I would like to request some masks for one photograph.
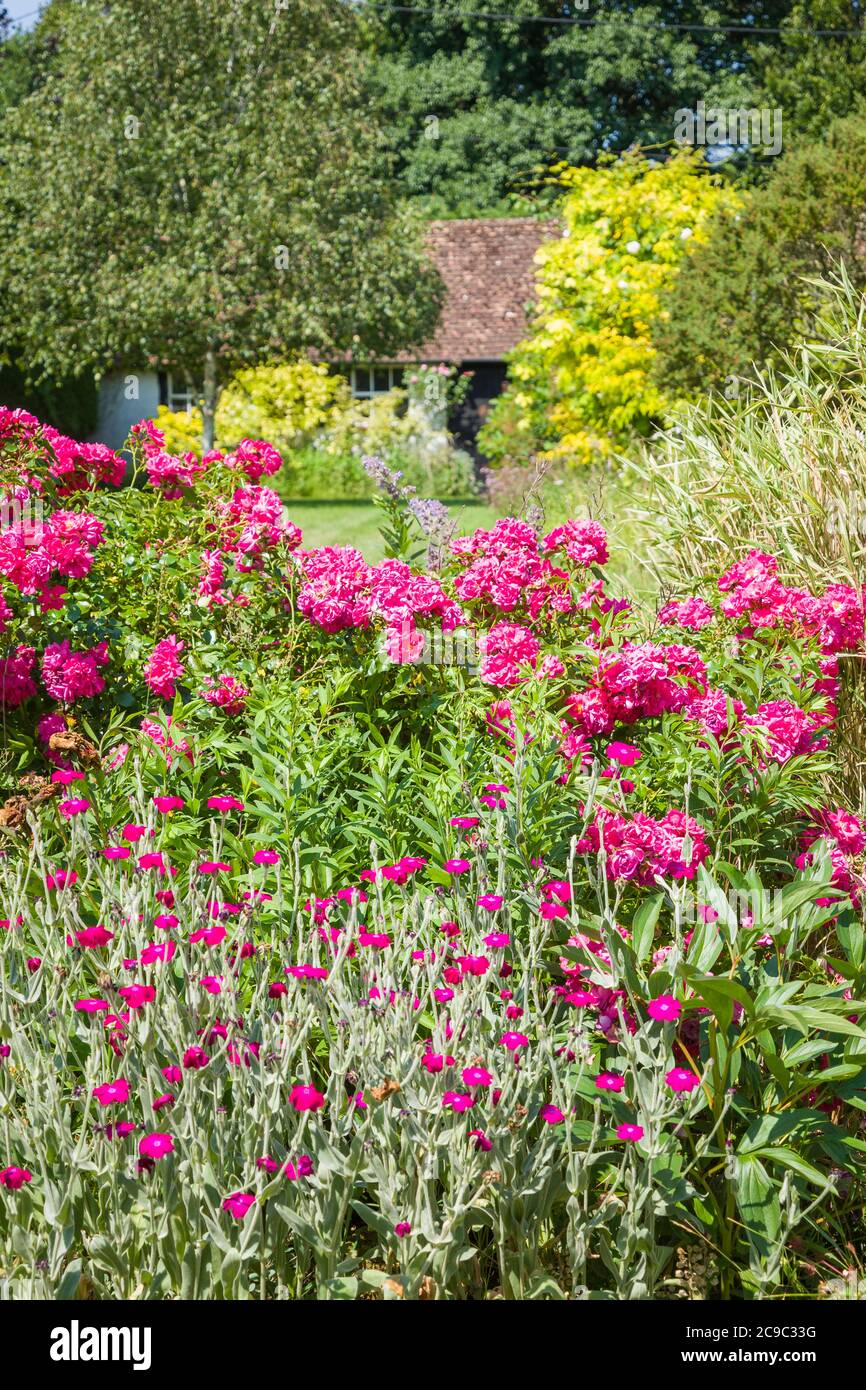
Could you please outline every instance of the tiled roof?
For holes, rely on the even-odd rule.
[[[526,333],[526,309],[534,294],[534,255],[543,241],[559,232],[557,224],[529,218],[433,221],[428,230],[428,242],[433,260],[443,280],[446,293],[439,325],[433,338],[418,349],[400,355],[400,360],[501,360]]]

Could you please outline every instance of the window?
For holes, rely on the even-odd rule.
[[[188,414],[195,408],[200,408],[200,398],[199,393],[194,386],[185,380],[179,380],[168,373],[166,381],[166,403],[169,410],[173,412],[184,412]]]
[[[349,376],[352,394],[356,398],[369,399],[376,395],[385,393],[403,384],[404,372],[403,367],[373,365],[375,366],[352,366]]]

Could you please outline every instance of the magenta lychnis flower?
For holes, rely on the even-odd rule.
[[[86,928],[75,933],[76,940],[81,947],[94,949],[104,946],[113,938],[113,934],[103,927],[99,925],[92,927]]]
[[[129,1100],[129,1084],[125,1078],[119,1078],[117,1081],[100,1085],[94,1088],[93,1096],[101,1105],[105,1106],[115,1103],[123,1103]]]
[[[616,1092],[621,1092],[625,1084],[625,1077],[617,1073],[607,1072],[602,1072],[595,1079],[595,1084],[596,1088]]]
[[[10,1166],[0,1171],[0,1185],[12,1190],[19,1190],[24,1184],[32,1182],[32,1173],[27,1169],[15,1166]]]
[[[255,1204],[256,1199],[254,1193],[236,1192],[223,1200],[222,1209],[229,1213],[233,1218],[241,1220],[245,1217],[251,1206]]]
[[[632,1142],[637,1142],[643,1137],[644,1131],[642,1127],[638,1125],[630,1123],[625,1123],[618,1126],[616,1130],[616,1137],[619,1139]]]
[[[463,1069],[461,1073],[462,1080],[465,1085],[470,1088],[483,1088],[487,1087],[491,1084],[493,1079],[491,1073],[481,1066],[471,1066]]]
[[[207,808],[221,812],[226,812],[232,810],[242,811],[244,808],[244,803],[233,796],[227,795],[225,796],[213,796],[207,799]]]
[[[310,1084],[295,1085],[289,1093],[289,1102],[298,1112],[321,1110],[325,1104],[325,1096]]]
[[[563,1122],[565,1118],[564,1113],[555,1105],[549,1103],[542,1106],[539,1113],[539,1117],[546,1123],[550,1125],[558,1124]]]
[[[681,1013],[681,1004],[674,996],[666,995],[660,995],[648,1004],[647,1012],[651,1018],[658,1020],[677,1020]]]
[[[450,1091],[446,1091],[442,1098],[442,1104],[445,1108],[449,1108],[456,1113],[472,1108],[476,1102],[470,1094]]]
[[[198,1070],[203,1068],[209,1063],[210,1059],[207,1053],[199,1045],[194,1045],[187,1049],[183,1057],[183,1067],[187,1069]]]
[[[174,1138],[169,1134],[155,1132],[144,1136],[139,1143],[139,1153],[143,1158],[160,1159],[174,1151]]]
[[[700,1085],[700,1078],[692,1071],[688,1069],[675,1067],[668,1072],[665,1077],[666,1084],[675,1092],[690,1092]]]

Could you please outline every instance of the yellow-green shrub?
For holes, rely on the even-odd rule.
[[[353,404],[347,381],[343,377],[331,372],[327,365],[302,358],[288,363],[244,369],[238,372],[221,394],[216,415],[216,443],[219,448],[232,449],[244,438],[264,438],[283,452],[302,446],[343,412],[350,411]],[[155,421],[165,435],[167,448],[171,453],[201,452],[202,417],[200,411],[173,412],[161,405]]]
[[[654,353],[649,329],[660,310],[660,294],[671,282],[688,245],[701,240],[709,212],[736,195],[707,170],[702,154],[682,149],[663,162],[634,153],[601,161],[597,168],[559,168],[554,177],[567,190],[558,210],[565,225],[562,236],[545,242],[538,252],[537,306],[529,336],[514,350],[509,363],[510,386],[494,405],[478,441],[492,460],[539,452],[563,462],[582,464],[611,454],[664,415],[666,401],[650,374]]]
[[[279,448],[290,449],[308,442],[320,430],[330,424],[334,416],[347,409],[351,402],[349,387],[344,377],[331,372],[327,365],[303,358],[284,364],[244,369],[237,373],[223,393],[218,406],[216,425],[218,439],[227,447],[234,447],[243,437],[265,438]]]

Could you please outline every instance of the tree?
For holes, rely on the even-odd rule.
[[[784,33],[778,47],[767,56],[763,74],[764,101],[783,110],[786,148],[822,137],[831,122],[863,109],[866,98],[866,9],[862,0],[796,0],[782,26]],[[810,30],[850,31],[851,37],[812,37]]]
[[[832,124],[820,140],[784,154],[768,184],[747,194],[741,210],[719,209],[708,225],[706,239],[690,253],[663,300],[663,315],[656,320],[652,335],[657,354],[653,375],[667,395],[689,396],[715,389],[735,393],[753,366],[773,363],[810,333],[822,299],[813,279],[830,275],[843,263],[854,287],[866,289],[866,117],[855,116]]]
[[[778,25],[790,9],[790,0],[732,0],[711,5],[701,0],[660,0],[656,3],[614,0],[590,8],[561,0],[509,0],[508,4],[483,4],[475,0],[412,0],[392,12],[372,4],[367,10],[378,55],[377,72],[389,118],[388,137],[408,193],[423,198],[436,214],[472,215],[501,208],[504,197],[536,180],[539,167],[565,161],[573,165],[593,163],[601,152],[620,152],[633,145],[666,144],[673,137],[676,111],[702,100],[732,107],[751,106],[761,86],[761,73],[777,38],[756,31]],[[743,24],[746,33],[724,33],[710,26]]]
[[[33,369],[60,375],[83,368],[166,367],[188,376],[201,390],[205,445],[209,447],[220,386],[238,367],[311,347],[328,354],[384,354],[423,340],[434,325],[440,288],[411,222],[396,203],[387,160],[381,155],[355,17],[349,7],[323,0],[84,0],[63,12],[53,77],[9,112],[0,142],[0,300]]]
[[[82,439],[90,434],[97,422],[97,392],[92,373],[87,372],[61,380],[46,380],[37,385],[28,375],[25,352],[12,339],[14,325],[9,316],[9,304],[0,301],[0,404],[25,409],[61,431]],[[52,0],[41,14],[34,30],[29,32],[11,32],[4,7],[0,4],[0,123],[4,122],[4,114],[50,78],[52,61],[56,50],[56,30],[58,17],[68,5],[68,0]]]
[[[690,240],[700,240],[711,210],[735,197],[697,152],[681,150],[662,163],[636,154],[601,162],[599,169],[564,169],[558,177],[567,190],[559,210],[565,225],[563,235],[544,244],[538,254],[537,306],[528,338],[516,348],[509,361],[509,385],[479,435],[480,448],[492,459],[540,452],[573,465],[607,457],[636,433],[645,433],[664,411],[665,398],[650,376],[654,352],[649,332],[663,291],[674,277]]]

